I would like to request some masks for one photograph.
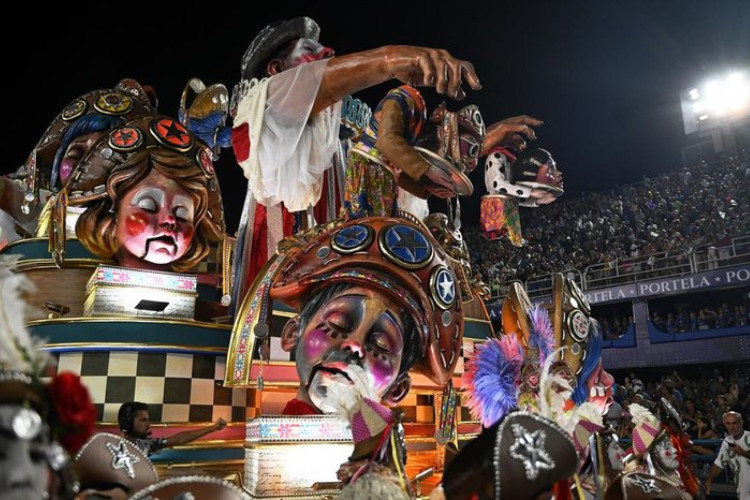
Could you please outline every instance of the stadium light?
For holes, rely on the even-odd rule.
[[[702,131],[706,131],[727,126],[750,117],[750,70],[739,70],[711,78],[701,85],[687,89],[681,92],[681,99],[684,125],[686,134]]]

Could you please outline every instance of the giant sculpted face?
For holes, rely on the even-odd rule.
[[[397,381],[404,347],[404,328],[401,309],[396,302],[389,297],[377,291],[359,286],[354,286],[335,295],[318,308],[301,328],[295,343],[289,338],[284,348],[295,350],[297,372],[301,382],[302,398],[305,392],[312,403],[323,412],[333,412],[349,392],[355,397],[353,386],[359,377],[364,377],[364,382],[373,388],[381,399],[386,398]]]
[[[119,244],[118,259],[122,265],[126,265],[141,261],[157,265],[165,265],[180,259],[186,252],[192,242],[195,231],[194,221],[195,211],[195,203],[189,193],[174,180],[153,169],[144,179],[129,190],[121,200],[117,212],[117,222],[116,237]]]

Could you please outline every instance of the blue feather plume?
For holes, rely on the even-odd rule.
[[[484,427],[489,427],[500,420],[517,406],[517,384],[523,359],[521,347],[514,336],[509,335],[499,339],[493,339],[487,340],[467,363],[464,379],[464,386],[468,391],[469,397],[467,404],[473,416],[479,419]]]

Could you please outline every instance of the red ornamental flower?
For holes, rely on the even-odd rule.
[[[50,398],[50,421],[54,436],[71,455],[75,454],[91,435],[97,416],[97,411],[92,402],[88,389],[82,384],[79,376],[69,372],[63,372],[54,377],[47,387],[47,391]]]

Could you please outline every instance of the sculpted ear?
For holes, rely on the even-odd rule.
[[[408,393],[411,386],[411,380],[408,374],[402,374],[393,384],[383,399],[390,404],[398,404]]]
[[[288,320],[283,329],[281,335],[281,347],[286,352],[292,352],[295,348],[300,334],[298,316]]]
[[[266,68],[266,72],[268,76],[272,76],[280,73],[283,69],[283,61],[280,59],[271,59],[267,64]]]

